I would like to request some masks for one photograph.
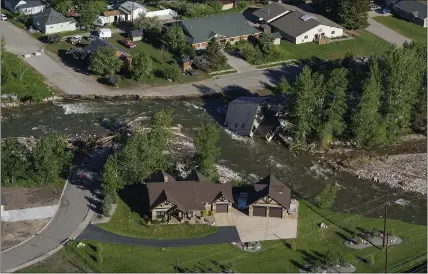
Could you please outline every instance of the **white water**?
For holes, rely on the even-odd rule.
[[[252,141],[253,140],[249,137],[245,137],[237,135],[228,129],[226,128],[224,128],[225,133],[227,134],[234,140],[247,143],[251,143]]]
[[[81,114],[92,113],[97,112],[96,108],[95,108],[88,103],[83,102],[81,103],[67,104],[57,103],[57,105],[62,107],[65,115],[76,114]]]

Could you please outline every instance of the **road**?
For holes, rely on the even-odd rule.
[[[107,153],[100,150],[93,154],[91,158],[85,158],[81,159],[79,166],[74,166],[63,194],[58,211],[45,228],[34,237],[23,243],[1,253],[1,272],[5,272],[16,268],[56,249],[62,242],[71,237],[77,237],[83,230],[88,223],[83,222],[87,216],[92,216],[92,191],[97,188],[99,182],[97,175],[104,163]],[[88,174],[84,179],[80,179],[78,175],[82,173]]]
[[[402,46],[404,42],[411,42],[411,39],[408,38],[398,33],[383,25],[372,19],[373,15],[373,13],[369,13],[369,16],[368,21],[369,25],[366,29],[366,30],[379,37],[390,43],[400,47]]]
[[[112,96],[125,95],[138,95],[142,97],[194,96],[210,94],[229,90],[236,87],[253,91],[264,89],[267,85],[272,85],[283,72],[294,78],[300,70],[298,67],[283,67],[279,69],[256,70],[235,74],[229,74],[198,82],[169,86],[128,89],[111,89],[98,83],[93,77],[76,72],[71,68],[64,65],[61,61],[46,54],[39,56],[34,56],[23,59],[29,64],[42,74],[51,85],[55,86],[67,94],[74,95],[81,95],[85,96],[90,95]],[[31,54],[35,52],[44,45],[26,32],[9,22],[0,21],[0,33],[5,37],[7,50],[18,55]]]

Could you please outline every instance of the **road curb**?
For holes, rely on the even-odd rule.
[[[35,234],[29,238],[18,244],[3,251],[1,251],[1,255],[2,254],[15,248],[18,247],[23,244],[37,236],[45,230],[49,225],[55,217],[60,207],[62,199],[64,195],[66,189],[70,181],[66,180],[58,203],[57,208],[54,214],[50,219],[48,223],[39,231]]]

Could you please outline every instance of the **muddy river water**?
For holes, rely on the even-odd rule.
[[[254,181],[271,173],[292,189],[296,197],[313,198],[324,186],[328,181],[335,181],[339,186],[338,196],[335,205],[335,210],[354,212],[378,218],[382,216],[385,191],[388,190],[390,205],[388,212],[389,217],[409,222],[427,225],[426,197],[415,193],[408,193],[366,180],[362,180],[352,175],[342,172],[335,172],[321,168],[317,163],[321,156],[313,155],[305,155],[295,156],[282,145],[274,140],[268,143],[263,139],[256,137],[251,139],[234,135],[222,127],[220,139],[221,155],[219,164],[228,168],[235,172],[243,175],[247,180]],[[173,110],[174,123],[183,125],[182,133],[193,138],[197,128],[202,124],[213,119],[219,126],[223,125],[226,103],[219,99],[192,99],[167,101],[157,100],[133,101],[129,100],[115,101],[71,100],[50,104],[44,104],[25,106],[7,109],[2,109],[2,137],[15,136],[38,136],[51,132],[56,132],[64,134],[91,134],[102,135],[108,133],[107,129],[102,126],[102,119],[122,121],[138,118],[148,122],[153,113],[163,108],[169,108]]]

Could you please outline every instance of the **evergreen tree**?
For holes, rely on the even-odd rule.
[[[185,37],[182,28],[175,24],[174,25],[167,29],[167,30],[163,36],[163,40],[162,38],[163,44],[165,44],[170,50],[175,51],[179,51],[185,44]]]
[[[372,57],[370,61],[370,69],[369,76],[364,85],[361,96],[354,115],[352,118],[352,129],[356,143],[360,146],[373,146],[381,144],[384,142],[386,137],[384,125],[383,125],[379,111],[380,105],[381,90],[382,86],[380,77],[379,66],[379,62],[377,57]]]
[[[316,112],[317,107],[320,103],[319,96],[321,94],[323,77],[317,73],[312,73],[311,69],[307,66],[305,66],[293,86],[293,91],[295,99],[293,113],[295,121],[293,129],[294,133],[294,146],[296,147],[306,144],[309,138],[317,129],[319,123],[318,116]]]
[[[27,174],[30,164],[28,157],[28,151],[24,145],[20,143],[15,139],[7,138],[1,145],[1,181],[4,186],[14,186],[18,178],[25,178]]]
[[[338,8],[338,14],[341,21],[344,26],[349,29],[362,29],[368,26],[368,14],[370,2],[367,0],[340,0]]]
[[[216,125],[212,123],[208,123],[203,125],[198,130],[196,134],[196,140],[195,144],[196,148],[196,154],[195,156],[197,168],[206,176],[213,180],[217,180],[218,176],[215,166],[214,166],[218,157],[220,154],[220,150],[218,147],[219,135],[219,131]]]
[[[138,54],[132,60],[132,69],[131,74],[133,79],[138,81],[142,79],[144,77],[150,78],[151,74],[153,70],[153,62],[149,54],[145,52],[141,52]]]
[[[222,49],[219,43],[215,39],[211,39],[208,43],[207,48],[206,46],[206,51],[205,55],[206,55],[208,61],[209,69],[214,71],[218,69],[219,69],[226,64],[227,60],[226,56],[223,54]]]
[[[331,208],[333,205],[336,198],[337,191],[337,187],[335,183],[329,183],[331,184],[327,184],[325,188],[315,197],[315,200],[320,208],[322,209]]]
[[[326,82],[325,89],[327,93],[326,98],[324,103],[325,105],[321,133],[322,134],[321,139],[322,143],[324,144],[331,140],[333,135],[340,135],[346,128],[343,117],[347,109],[346,98],[346,94],[348,82],[347,77],[347,70],[344,68],[333,69],[329,75],[329,78]]]

